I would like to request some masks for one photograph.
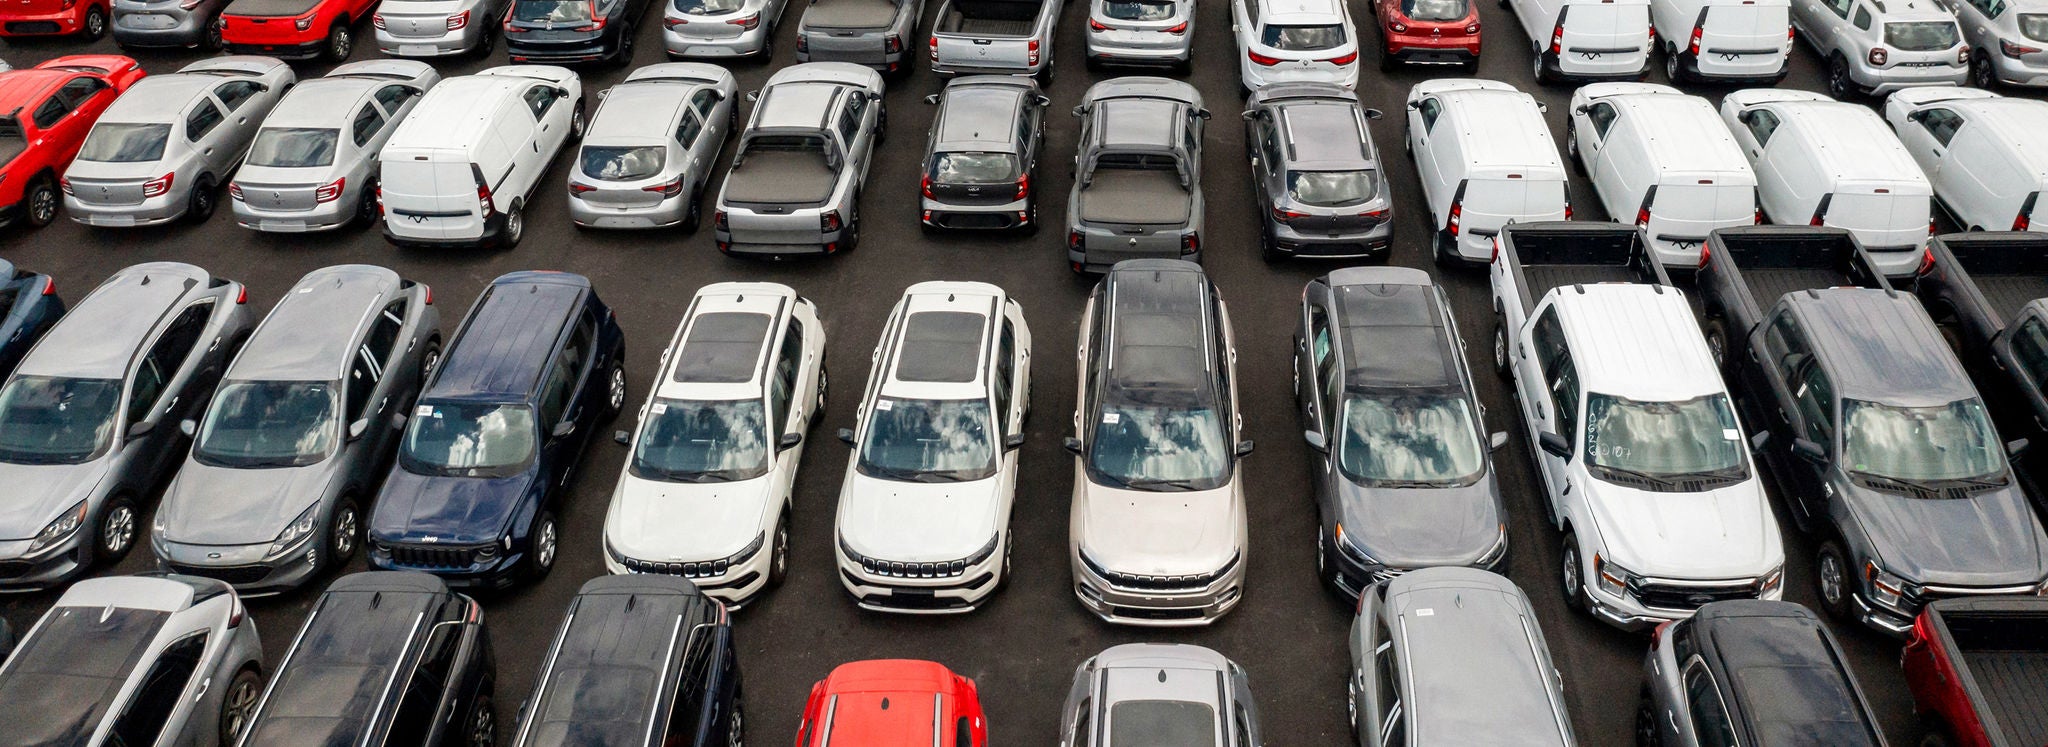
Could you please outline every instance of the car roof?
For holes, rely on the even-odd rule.
[[[888,374],[880,393],[887,396],[946,399],[978,398],[986,395],[985,366],[997,336],[996,324],[1002,318],[1004,297],[1001,289],[984,282],[922,282],[906,290],[902,301],[903,315],[894,332],[897,336]]]
[[[61,607],[107,607],[151,610],[172,613],[181,612],[195,603],[196,591],[191,584],[160,575],[131,575],[85,579],[70,586],[54,606]]]
[[[1754,181],[1751,169],[1739,146],[1712,103],[1701,97],[1674,93],[1632,93],[1599,98],[1640,119],[1641,140],[1654,163],[1666,172],[1741,174]]]
[[[1221,716],[1223,692],[1228,685],[1229,660],[1207,648],[1184,644],[1137,643],[1116,646],[1104,651],[1095,658],[1095,665],[1102,678],[1097,696],[1101,701],[1098,707],[1105,711],[1118,702],[1158,700],[1201,703],[1216,708]]]
[[[1562,286],[1551,293],[1584,390],[1642,401],[1680,401],[1725,391],[1725,386],[1685,296],[1675,290],[1652,284],[1615,283],[1607,284]]]
[[[1566,744],[1566,736],[1551,688],[1552,670],[1525,595],[1511,581],[1486,571],[1445,566],[1407,574],[1390,582],[1384,594],[1402,653],[1413,740],[1427,744]]]
[[[1493,166],[1520,166],[1555,169],[1558,176],[1562,178],[1562,161],[1534,98],[1528,94],[1513,90],[1470,88],[1432,93],[1449,109],[1460,109],[1460,115],[1452,118],[1464,146],[1464,157],[1468,162]]]
[[[2048,128],[2041,127],[2041,123],[2048,120],[2048,101],[2016,97],[1952,100],[1928,105],[1955,109],[1982,124],[1995,141],[2003,145],[2001,151],[2018,161],[2014,164],[2037,178],[2048,177]],[[2044,0],[2043,6],[2048,6],[2048,0]]]
[[[1733,710],[1755,744],[1877,744],[1846,663],[1814,614],[1796,603],[1755,600],[1735,600],[1704,606],[1693,619],[1694,636],[1704,660],[1739,707]]]
[[[212,277],[204,270],[186,263],[154,262],[135,265],[116,272],[66,313],[22,361],[17,372],[24,374],[124,379],[137,352],[152,331],[195,292],[208,288]]]
[[[843,664],[833,670],[823,683],[830,716],[817,734],[817,746],[852,747],[920,741],[927,737],[937,739],[958,709],[953,672],[934,662],[911,660],[871,660]]]
[[[520,731],[520,743],[625,745],[647,743],[650,720],[663,709],[658,705],[675,697],[676,687],[669,683],[687,657],[712,655],[713,648],[689,648],[697,626],[720,622],[723,607],[701,594],[689,580],[675,576],[630,574],[600,577],[585,583],[571,603],[535,693],[533,707]],[[632,704],[631,710],[590,712],[589,703]],[[552,702],[557,696],[575,699],[565,708]]]
[[[466,148],[494,130],[494,119],[505,97],[517,97],[530,86],[548,82],[539,79],[514,75],[477,75],[444,78],[425,94],[386,143],[386,150],[413,148]]]
[[[692,93],[704,86],[676,84],[671,82],[629,83],[618,84],[608,90],[596,117],[590,123],[583,142],[599,144],[627,144],[664,143],[674,136],[673,124]]]
[[[1857,288],[1835,288],[1786,294],[1784,301],[1798,317],[1816,354],[1823,362],[1838,397],[1909,406],[1934,406],[1976,396],[1976,390],[1924,310],[1913,297],[1893,291]]]
[[[413,572],[370,571],[341,576],[320,595],[275,676],[251,726],[252,744],[284,736],[309,743],[354,744],[390,725],[377,719],[392,703],[402,682],[397,679],[399,670],[409,667],[425,648],[428,629],[440,621],[438,611],[452,596],[445,584],[434,576]]]
[[[1209,281],[1198,265],[1180,260],[1131,260],[1114,266],[1103,282],[1103,309],[1110,315],[1108,340],[1099,355],[1108,355],[1102,380],[1109,399],[1127,399],[1210,402],[1223,394],[1215,390],[1213,370],[1221,355],[1214,347],[1216,320]]]
[[[1341,336],[1345,385],[1354,388],[1423,388],[1462,387],[1445,313],[1428,273],[1411,268],[1369,267],[1337,271],[1327,277],[1332,299],[1333,327]]]
[[[504,401],[525,401],[536,389],[548,362],[556,353],[556,345],[590,289],[589,280],[574,274],[518,272],[499,277],[479,298],[447,352],[422,398]]]
[[[163,123],[179,120],[187,106],[228,80],[218,75],[199,73],[169,73],[148,76],[137,81],[108,107],[101,117],[100,122]]]
[[[317,127],[331,129],[342,127],[362,102],[376,90],[398,81],[349,76],[345,77],[319,77],[301,81],[281,99],[272,112],[261,121],[264,128],[289,127]]]
[[[371,265],[340,265],[316,270],[301,278],[261,322],[231,364],[225,378],[236,380],[330,381],[338,379],[349,366],[351,354],[361,331],[387,298],[396,294],[402,281],[394,271]]]
[[[1931,188],[1923,172],[1880,116],[1866,106],[1834,101],[1787,101],[1766,104],[1782,113],[1782,122],[1772,137],[1796,137],[1803,141],[1807,149],[1828,173],[1843,182],[1866,181],[1920,184],[1924,194],[1931,194]]]
[[[16,108],[29,108],[41,103],[40,99],[71,79],[82,74],[74,71],[42,69],[16,69],[0,73],[0,108],[10,111]]]
[[[1287,155],[1291,166],[1302,168],[1367,168],[1373,163],[1367,148],[1363,113],[1358,103],[1328,99],[1310,100],[1285,101],[1274,107],[1276,123],[1286,137]]]
[[[935,126],[935,151],[969,149],[1004,152],[1011,152],[1022,144],[1016,143],[1017,121],[1024,111],[1022,106],[1029,89],[1019,86],[981,84],[962,86],[950,86],[945,90],[942,114]]]
[[[1872,0],[1872,4],[1885,21],[1955,21],[1954,15],[1933,1],[1922,3],[1911,0]]]
[[[699,289],[680,327],[656,394],[665,398],[723,400],[758,397],[763,392],[766,352],[779,335],[797,295],[785,286],[767,283],[719,283]]]

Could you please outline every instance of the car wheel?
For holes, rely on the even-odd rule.
[[[1258,239],[1258,245],[1261,259],[1269,263],[1277,263],[1284,259],[1283,255],[1279,252],[1270,232],[1262,219]]]
[[[1729,370],[1727,347],[1727,336],[1725,322],[1716,319],[1707,321],[1703,325],[1703,336],[1712,358],[1718,367],[1725,372]]]
[[[359,196],[356,219],[357,223],[362,226],[370,226],[375,224],[381,216],[381,210],[377,200],[377,191],[379,187],[375,181],[367,182]]]
[[[434,372],[438,365],[442,356],[442,342],[437,336],[429,340],[428,345],[421,357],[419,365],[419,376],[422,386],[427,378]]]
[[[1993,61],[1989,54],[1981,50],[1972,55],[1972,81],[1977,87],[1987,90],[1994,90],[1999,83]]]
[[[107,11],[99,5],[92,5],[86,12],[81,31],[82,35],[88,40],[98,40],[105,35],[107,28]]]
[[[1824,610],[1840,622],[1853,622],[1851,578],[1845,553],[1838,541],[1830,539],[1822,543],[1816,552],[1815,581],[1821,604]]]
[[[860,237],[860,222],[861,216],[856,208],[847,223],[846,233],[841,243],[840,251],[850,252],[858,248]]]
[[[681,227],[684,233],[695,233],[701,225],[701,194],[693,194]]]
[[[345,564],[352,559],[360,543],[361,531],[359,507],[355,499],[351,497],[343,500],[336,508],[330,524],[332,531],[330,542],[330,559],[332,564],[337,567]]]
[[[607,386],[608,395],[607,403],[609,411],[615,414],[621,411],[627,394],[627,387],[625,375],[623,371],[623,359],[612,367]]]
[[[470,747],[493,747],[495,743],[495,714],[491,701],[486,697],[479,697],[475,703],[470,722],[467,742]]]
[[[245,730],[261,695],[261,678],[254,669],[244,668],[236,673],[223,697],[219,725],[221,743],[225,745],[235,744]]]
[[[1847,60],[1839,55],[1831,58],[1827,80],[1827,91],[1830,96],[1838,100],[1847,101],[1855,94]]]
[[[733,705],[728,724],[728,747],[744,747],[744,711],[742,705],[736,700]]]
[[[523,236],[523,204],[515,203],[507,213],[502,242],[502,248],[509,249],[516,247]]]
[[[574,108],[570,125],[570,139],[579,141],[583,138],[586,128],[586,122],[583,102],[579,98]]]
[[[1587,609],[1586,592],[1584,588],[1583,570],[1579,546],[1574,532],[1567,532],[1562,539],[1560,553],[1560,589],[1567,607],[1582,611]],[[1546,496],[1539,500],[1549,500]]]
[[[353,44],[352,33],[345,23],[345,19],[337,19],[336,23],[330,28],[325,47],[325,53],[329,60],[337,63],[347,60],[351,53]]]
[[[1511,361],[1505,323],[1497,321],[1493,337],[1492,352],[1496,371],[1502,378],[1508,378],[1511,374]]]
[[[764,35],[762,47],[758,54],[758,60],[763,63],[767,63],[772,64],[774,48],[774,29],[771,27],[768,33]]]
[[[1568,116],[1565,137],[1567,154],[1576,172],[1582,175],[1586,174],[1586,167],[1576,137],[1576,128],[1575,121]]]
[[[781,586],[786,580],[788,572],[789,538],[789,524],[792,518],[789,511],[786,507],[778,518],[773,542],[767,586],[772,588]]]
[[[637,28],[630,24],[621,29],[621,36],[618,49],[612,62],[615,67],[624,67],[631,64],[636,41]]]
[[[1675,85],[1684,81],[1681,53],[1673,46],[1667,50],[1665,57],[1665,71],[1670,82]]]
[[[527,561],[529,578],[536,581],[545,578],[551,570],[559,550],[559,529],[554,513],[543,510],[535,522],[529,539],[530,545]]]
[[[46,226],[53,221],[57,213],[59,200],[57,187],[52,179],[46,175],[40,177],[30,185],[27,197],[25,201],[26,207],[25,213],[28,224],[34,227]]]
[[[1654,702],[1647,687],[1640,691],[1635,717],[1635,744],[1639,747],[1661,747],[1662,743],[1654,706]]]
[[[1320,524],[1315,530],[1316,566],[1318,579],[1334,581],[1336,577],[1331,573],[1328,558],[1328,542]]]
[[[811,419],[813,423],[822,417],[827,405],[829,378],[827,366],[821,361],[816,389],[814,408],[811,414]]]
[[[94,524],[94,553],[101,562],[111,563],[119,561],[133,548],[139,529],[138,513],[134,500],[126,496],[115,496],[102,508],[98,519]]]
[[[188,205],[185,217],[186,221],[194,224],[203,223],[210,218],[216,206],[215,186],[211,177],[202,176],[195,184],[188,198]]]
[[[1552,82],[1550,77],[1546,73],[1543,63],[1543,53],[1539,52],[1534,56],[1533,65],[1533,76],[1539,84],[1547,84]]]
[[[207,22],[205,26],[203,46],[206,51],[221,51],[225,46],[221,22],[217,16],[212,20]]]

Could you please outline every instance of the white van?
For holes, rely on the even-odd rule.
[[[1786,78],[1792,41],[1789,0],[1650,0],[1653,25],[1665,53],[1665,72],[1671,82],[1705,81],[1736,84],[1774,85]]]
[[[1890,95],[1885,106],[1885,119],[1930,180],[1939,205],[1959,227],[1969,230],[2029,230],[2039,196],[2048,187],[2048,102],[2029,98],[2005,97],[1977,88],[1920,87],[1903,89]]]
[[[1438,261],[1488,262],[1500,227],[1512,222],[1568,220],[1570,216],[1565,170],[1543,116],[1543,110],[1534,98],[1502,82],[1473,79],[1438,79],[1415,85],[1406,101],[1408,131],[1406,144],[1414,160],[1432,221],[1432,251]]]
[[[1861,105],[1836,101],[1820,93],[1782,89],[1746,89],[1727,94],[1721,107],[1721,116],[1755,171],[1763,213],[1770,223],[1840,227],[1852,232],[1887,276],[1913,274],[1932,231],[1933,190],[1929,181],[1902,144],[1876,113]]]
[[[1538,83],[1587,82],[1602,80],[1641,80],[1649,74],[1651,39],[1650,0],[1507,0],[1535,49],[1534,73]]]
[[[1715,229],[1759,223],[1755,174],[1710,102],[1665,85],[1640,83],[1601,83],[1581,87],[1574,93],[1566,137],[1567,149],[1581,172],[1588,175],[1612,221],[1631,222],[1644,230],[1654,254],[1665,265],[1696,268],[1707,235]]]
[[[580,136],[585,123],[579,75],[563,67],[517,64],[488,69],[473,75],[447,79],[428,92],[388,141],[380,156],[381,201],[386,239],[400,246],[451,247],[514,246],[523,234],[523,207],[552,159],[566,141]]]

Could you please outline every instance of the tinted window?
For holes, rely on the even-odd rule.
[[[1886,44],[1903,51],[1937,51],[1952,48],[1960,42],[1957,26],[1951,21],[1931,21],[1927,22],[1893,22],[1885,24],[1884,35]]]
[[[421,404],[408,422],[401,458],[407,468],[415,472],[481,476],[514,472],[532,457],[538,439],[532,411],[524,406],[462,403]]]
[[[711,15],[729,13],[739,10],[745,6],[744,0],[673,0],[672,5],[676,10],[686,15]]]
[[[720,95],[715,89],[705,88],[699,90],[692,94],[690,101],[693,109],[700,115],[700,119],[708,117],[711,110],[720,101]]]
[[[1795,399],[1801,416],[1806,422],[1806,437],[1826,447],[1831,444],[1834,430],[1834,418],[1831,382],[1818,365],[1807,366],[1802,376],[1793,382]]]
[[[162,158],[170,132],[170,124],[125,124],[103,123],[94,126],[76,158],[87,161],[126,163],[155,161]]]
[[[613,181],[625,181],[649,178],[660,174],[665,163],[667,151],[665,146],[584,146],[580,152],[582,174],[594,179]]]
[[[407,305],[403,299],[387,305],[373,323],[365,344],[367,349],[372,358],[381,361],[392,361],[399,351],[399,337],[402,332]]]
[[[679,123],[675,135],[676,142],[684,148],[688,148],[694,145],[704,128],[702,119],[698,113],[693,110],[685,110]]]
[[[1425,131],[1430,131],[1441,112],[1442,106],[1439,100],[1432,98],[1427,98],[1418,103],[1417,107],[1418,113],[1422,121]]]
[[[261,85],[253,81],[232,81],[216,88],[214,94],[228,111],[236,111],[247,101],[261,90]]]
[[[1760,145],[1766,145],[1779,124],[1780,120],[1774,113],[1764,110],[1751,110],[1743,113],[1740,118]]]
[[[862,122],[867,102],[865,92],[859,90],[849,89],[845,94],[845,103],[839,122],[839,129],[843,140],[850,143],[858,133]]]
[[[882,479],[922,482],[957,482],[983,479],[994,473],[994,449],[990,436],[991,414],[986,400],[926,400],[882,398],[874,402],[868,416],[867,433],[859,442],[860,457],[856,467],[862,474]]]
[[[134,692],[124,712],[115,722],[111,744],[122,745],[154,745],[160,737],[167,721],[179,703],[201,661],[208,635],[202,632],[184,638],[167,645]]]
[[[120,381],[105,379],[77,379],[23,375],[11,380],[0,393],[0,461],[17,464],[63,464],[83,462],[98,454],[111,433],[120,392]]]
[[[1764,336],[1765,351],[1779,376],[1790,383],[1798,365],[1806,360],[1806,347],[1796,319],[1788,313],[1781,312],[1774,319]]]
[[[1848,18],[1848,13],[1851,6],[1852,0],[1822,0],[1822,4],[1837,15],[1844,18]]]
[[[1547,374],[1558,433],[1566,437],[1568,442],[1577,445],[1580,388],[1577,380],[1575,365],[1567,351]]]
[[[1378,179],[1376,172],[1369,170],[1351,170],[1347,171],[1295,171],[1288,174],[1287,185],[1291,198],[1302,204],[1323,207],[1336,207],[1363,203],[1377,196]]]
[[[70,110],[69,106],[57,96],[51,96],[35,109],[32,120],[39,129],[47,129],[58,123]]]
[[[380,88],[374,95],[375,100],[388,112],[395,113],[403,106],[421,95],[418,91],[407,86],[401,85],[390,85]]]
[[[78,745],[86,742],[150,645],[169,613],[117,607],[58,607],[49,612],[45,624],[12,656],[5,676],[0,678],[0,722],[9,725],[0,740],[9,745]]]
[[[1598,136],[1602,138],[1606,136],[1617,116],[1617,112],[1611,104],[1603,103],[1597,103],[1588,108],[1586,116]]]
[[[108,89],[109,85],[101,79],[89,77],[82,77],[74,79],[67,83],[57,92],[73,110],[99,92]]]
[[[435,724],[435,718],[444,695],[444,685],[459,638],[460,626],[442,622],[432,629],[420,661],[404,686],[403,694],[386,735],[385,745],[425,744]]]
[[[697,715],[705,713],[712,695],[710,688],[715,671],[712,665],[716,660],[712,649],[716,641],[716,627],[706,625],[692,628],[686,645],[682,670],[677,675],[677,700],[673,710],[672,728],[680,726],[694,730]]]
[[[896,357],[895,376],[902,381],[957,383],[973,382],[980,372],[983,341],[987,318],[978,313],[930,311],[911,314],[905,322],[902,343]]]
[[[374,106],[365,104],[354,117],[351,127],[353,142],[359,147],[368,144],[382,127],[385,121],[383,114]]]
[[[279,381],[238,381],[226,383],[210,405],[193,446],[192,455],[199,462],[215,466],[250,468],[300,466],[316,463],[327,455],[337,439],[334,386],[329,382]]]
[[[672,378],[676,383],[744,383],[752,380],[773,318],[765,314],[746,312],[715,312],[698,315],[687,333]]]
[[[991,384],[999,418],[1003,420],[1003,432],[1007,434],[1015,429],[1015,424],[1009,422],[1012,399],[1012,375],[1014,371],[1015,337],[1013,326],[1007,318],[1003,324],[996,355],[994,379]]]
[[[1109,743],[1119,747],[1216,747],[1218,726],[1214,709],[1205,703],[1162,700],[1132,700],[1113,703],[1108,713]]]
[[[1702,665],[1696,662],[1686,670],[1684,678],[1688,710],[1698,744],[1702,747],[1738,747],[1733,727],[1725,709],[1722,698],[1711,676]]]
[[[644,479],[674,482],[724,482],[756,478],[767,472],[769,452],[768,427],[760,400],[701,401],[658,399],[650,405],[646,423],[636,443],[630,467],[633,474]]]
[[[512,20],[517,22],[550,25],[557,28],[581,26],[591,21],[596,4],[590,0],[516,0],[511,11]],[[527,96],[528,104],[535,104],[534,93],[530,91]],[[536,105],[535,110],[536,116],[545,109],[545,105]],[[533,91],[547,91],[543,87]]]
[[[1169,20],[1174,16],[1175,8],[1171,0],[1111,0],[1103,4],[1103,13],[1108,18],[1127,21],[1158,21]]]
[[[362,418],[379,379],[378,367],[375,360],[366,347],[359,347],[352,359],[352,363],[345,382],[346,396],[345,422],[352,423]]]
[[[277,128],[265,127],[258,132],[247,157],[248,164],[256,166],[294,168],[330,166],[333,162],[339,138],[339,130],[316,128]],[[360,146],[365,140],[359,135],[355,140]]]
[[[2042,387],[2048,383],[2048,325],[2044,325],[2040,317],[2030,317],[2020,324],[2012,337],[2011,349],[2023,372],[2032,381],[2037,392],[2043,391]]]
[[[210,101],[200,101],[198,106],[188,115],[186,121],[185,136],[190,141],[196,142],[209,133],[224,120],[224,114]]]
[[[1980,400],[1972,398],[1932,407],[1902,407],[1845,398],[1843,405],[1843,460],[1850,472],[1910,481],[1991,480],[2002,482],[2006,464],[2002,445]]]
[[[1867,6],[1857,8],[1852,22],[1858,30],[1870,30],[1872,23],[1872,16]]]
[[[1264,27],[1260,41],[1263,45],[1284,51],[1313,51],[1331,49],[1341,46],[1346,42],[1344,27],[1338,24],[1320,25],[1287,25],[1271,24]]]
[[[557,23],[587,20],[589,8],[594,4],[583,0],[522,0],[516,4],[513,13],[517,20],[546,20],[555,9],[562,7],[564,14],[575,17],[570,21],[557,21]],[[527,90],[522,96],[537,121],[551,108],[557,98],[554,89],[544,86],[537,86]],[[523,14],[537,11],[540,15],[539,19],[527,19]]]
[[[142,358],[131,389],[127,420],[130,424],[146,419],[169,382],[191,354],[209,316],[213,310],[212,302],[193,304],[182,311],[157,341]]]
[[[1945,146],[1949,144],[1964,121],[1958,113],[1949,109],[1928,109],[1916,113],[1920,125],[1926,129],[1932,137]]]
[[[785,426],[804,353],[803,330],[801,322],[791,318],[788,329],[783,338],[771,375],[770,403],[772,416],[770,421],[780,434]],[[798,423],[797,428],[801,429],[802,425]]]
[[[1465,18],[1470,13],[1470,6],[1463,0],[1402,0],[1402,13],[1411,19],[1421,21],[1453,21]]]

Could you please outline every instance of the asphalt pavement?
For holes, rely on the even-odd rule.
[[[997,745],[1056,744],[1061,704],[1076,664],[1109,645],[1142,641],[1194,643],[1222,651],[1249,670],[1270,745],[1338,744],[1348,740],[1343,689],[1350,610],[1315,579],[1315,520],[1306,448],[1292,407],[1290,355],[1302,284],[1336,265],[1259,259],[1228,0],[1199,0],[1192,81],[1215,114],[1205,134],[1202,182],[1208,205],[1204,260],[1234,317],[1245,428],[1258,447],[1243,465],[1252,529],[1243,603],[1213,626],[1196,629],[1127,629],[1099,622],[1073,599],[1066,551],[1073,459],[1061,448],[1075,400],[1074,356],[1079,315],[1092,282],[1068,271],[1060,227],[1078,125],[1064,113],[1048,118],[1047,151],[1033,184],[1054,227],[1029,236],[926,235],[914,215],[922,149],[933,110],[920,99],[942,86],[919,54],[910,75],[889,82],[890,131],[864,191],[864,243],[850,254],[812,261],[764,262],[722,257],[706,231],[599,232],[574,229],[566,213],[564,180],[572,147],[560,153],[529,204],[525,241],[508,251],[400,251],[369,229],[305,236],[267,236],[236,227],[225,207],[206,224],[123,230],[88,230],[64,217],[47,229],[6,228],[0,254],[25,268],[53,273],[60,293],[73,302],[119,267],[155,259],[192,262],[249,284],[251,303],[266,309],[304,272],[336,263],[378,263],[434,287],[448,333],[489,279],[514,270],[557,269],[589,275],[627,332],[630,402],[644,399],[660,352],[696,289],[708,283],[739,280],[784,282],[818,302],[838,382],[800,471],[789,582],[735,615],[752,744],[790,743],[810,686],[842,661],[892,657],[933,659],[977,681]],[[869,356],[891,304],[913,282],[939,279],[996,282],[1023,304],[1036,343],[1033,406],[1014,516],[1014,580],[976,613],[952,616],[903,616],[860,611],[835,578],[832,544],[834,505],[848,454],[831,430],[850,424]],[[1619,632],[1567,608],[1558,593],[1558,532],[1545,521],[1526,441],[1500,378],[1478,371],[1488,428],[1515,434],[1495,456],[1511,519],[1508,575],[1530,593],[1562,679],[1574,730],[1584,745],[1628,743],[1647,638]],[[567,601],[584,581],[604,573],[600,545],[604,511],[627,450],[600,438],[565,503],[562,558],[544,583],[482,598],[497,655],[500,737],[508,734]],[[1420,80],[1464,75],[1454,67],[1379,72],[1370,4],[1348,2],[1363,37],[1361,97],[1388,115],[1370,126],[1396,192],[1394,263],[1428,269],[1448,286],[1471,360],[1486,362],[1493,320],[1482,272],[1434,268],[1427,253],[1428,225],[1412,163],[1402,152],[1404,94]],[[1894,744],[1918,739],[1893,639],[1838,625],[1856,673]],[[1509,10],[1481,0],[1486,45],[1479,76],[1510,82],[1544,101],[1552,134],[1563,134],[1571,89],[1538,87],[1531,78],[1531,44]],[[1086,2],[1066,6],[1055,45],[1054,112],[1065,112],[1091,82],[1115,75],[1082,67]],[[323,580],[308,590],[250,602],[272,665],[282,656]],[[19,68],[62,54],[118,51],[111,41],[8,41],[0,55]],[[1813,605],[1813,543],[1791,529],[1780,505],[1788,543],[1787,598]],[[775,67],[792,64],[800,0],[783,14],[773,63],[736,63],[742,91],[758,87]],[[57,598],[54,592],[0,598],[0,614],[22,631]],[[658,0],[639,27],[636,66],[662,61]],[[1823,91],[1821,71],[1812,50],[1801,46],[1785,85]],[[1579,219],[1606,219],[1588,183],[1575,176],[1571,194]],[[444,77],[506,63],[502,48],[491,57],[438,60]],[[202,52],[137,54],[151,73],[171,72]],[[591,94],[623,79],[624,69],[583,70]],[[107,574],[146,571],[152,561],[144,541],[137,551]],[[355,60],[377,57],[368,23],[358,23]],[[319,64],[299,67],[302,77],[329,69]],[[1722,89],[1691,87],[1718,102]]]

